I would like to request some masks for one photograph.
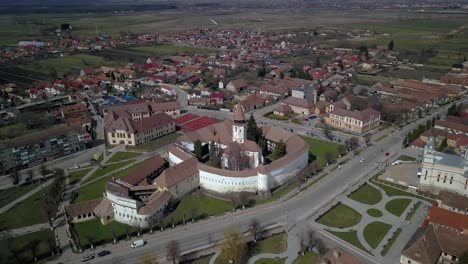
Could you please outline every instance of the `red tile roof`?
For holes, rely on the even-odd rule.
[[[156,155],[147,159],[139,166],[133,171],[124,177],[119,180],[122,182],[124,182],[131,186],[137,185],[138,184],[144,180],[150,175],[161,168],[161,167],[165,166],[166,162],[160,155]]]
[[[458,230],[468,231],[468,215],[464,215],[457,213],[438,207],[432,207],[429,211],[428,216],[427,214],[426,221],[429,223],[433,223],[451,228]]]

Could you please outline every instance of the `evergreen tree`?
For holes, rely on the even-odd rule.
[[[394,46],[394,42],[393,39],[389,42],[388,46],[388,50],[391,50],[389,51],[393,50]]]
[[[257,142],[258,142],[259,139],[261,135],[261,130],[260,133],[255,119],[253,116],[253,114],[251,114],[247,123],[247,139],[250,140]]]
[[[286,145],[281,139],[276,145],[276,146],[272,154],[272,158],[275,160],[280,158],[286,155]]]
[[[432,124],[431,120],[427,120],[426,123],[426,130],[428,130],[432,128]]]
[[[468,264],[468,250],[466,250],[460,257],[458,261],[459,264]]]
[[[202,145],[200,140],[196,140],[194,143],[194,150],[195,156],[199,161],[202,157]]]
[[[437,150],[441,152],[445,150],[446,149],[448,145],[447,141],[447,137],[445,137],[439,146]]]

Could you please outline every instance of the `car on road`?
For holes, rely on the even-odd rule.
[[[110,254],[111,252],[107,250],[104,250],[100,252],[97,254],[99,257],[102,257]]]
[[[304,118],[304,122],[305,120],[306,122],[310,120],[308,118]]]
[[[91,260],[95,258],[95,255],[93,254],[89,255],[87,255],[82,257],[80,260],[81,262],[85,262]]]
[[[139,240],[133,241],[131,245],[132,248],[137,248],[145,245],[145,241],[141,239]]]
[[[389,153],[387,152],[386,151],[385,156],[389,156]]]
[[[80,165],[78,164],[76,164],[72,167],[75,169],[81,168],[80,167]]]
[[[363,159],[362,157],[360,160],[361,163],[365,161],[364,157]]]

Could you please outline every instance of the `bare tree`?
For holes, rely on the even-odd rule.
[[[346,141],[346,144],[349,150],[353,150],[357,148],[359,145],[359,139],[356,137],[351,137],[350,139]]]
[[[315,248],[316,247],[318,252],[320,256],[324,255],[328,250],[328,249],[325,244],[321,239],[317,239],[316,242]]]
[[[19,256],[18,251],[14,244],[14,240],[11,234],[7,229],[6,231],[4,231],[0,240],[0,241],[4,242],[7,249],[11,256],[13,256],[13,257],[17,263],[21,263],[20,259],[19,261]]]
[[[247,246],[243,234],[238,229],[233,229],[233,230],[225,234],[225,238],[221,247],[221,258],[223,261],[223,263],[230,263],[232,262],[238,264],[244,263],[247,253]]]
[[[249,226],[249,230],[252,235],[254,239],[254,242],[256,242],[259,237],[259,235],[261,231],[261,227],[259,221],[256,219],[254,218],[250,220]]]
[[[53,227],[53,223],[55,216],[55,211],[56,207],[54,201],[51,199],[47,197],[45,202],[43,205],[43,211],[44,211],[46,215],[51,229],[53,230],[54,226]]]
[[[46,177],[45,176],[47,172],[47,169],[45,164],[43,164],[40,166],[40,170],[42,177]]]
[[[238,195],[238,200],[240,204],[241,204],[243,209],[245,209],[245,205],[248,204],[250,195],[248,192],[240,192]]]
[[[87,235],[86,238],[90,244],[91,249],[94,249],[95,239],[95,234],[90,233],[92,234]]]
[[[235,211],[238,206],[239,203],[238,198],[239,198],[236,194],[232,194],[230,197],[230,200],[232,204],[233,208],[232,210]]]
[[[307,238],[308,250],[311,251],[314,245],[315,239],[315,234],[313,230],[309,229],[307,232]]]
[[[307,241],[304,236],[299,234],[298,237],[299,235],[300,245],[300,254],[303,255],[304,255],[307,248]]]
[[[325,155],[325,159],[327,163],[327,165],[331,163],[333,161],[334,157],[332,153],[330,152],[326,152]]]
[[[34,183],[34,172],[32,169],[28,171],[27,174],[31,181],[31,183]]]
[[[56,240],[50,237],[47,240],[47,241],[51,255],[54,256],[55,254],[55,253],[57,246],[55,241]]]
[[[173,263],[171,264],[175,264],[179,261],[180,255],[180,247],[178,242],[173,240],[172,242],[171,240],[167,246],[166,251],[167,259]]]
[[[39,241],[37,240],[32,240],[28,242],[27,247],[30,249],[32,257],[33,257],[35,263],[36,261],[37,263],[37,252],[39,244]]]
[[[18,171],[16,171],[11,174],[9,176],[11,180],[13,185],[18,185],[19,187],[19,184],[20,176]]]
[[[192,223],[193,222],[196,220],[196,219],[198,215],[198,211],[196,207],[193,207],[191,210]]]
[[[340,156],[344,156],[345,155],[347,151],[346,146],[342,145],[339,145],[338,150],[338,151],[340,155]]]

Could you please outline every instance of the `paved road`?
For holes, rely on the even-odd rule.
[[[264,225],[293,222],[304,223],[311,221],[311,217],[318,209],[326,205],[347,191],[348,188],[370,172],[375,170],[379,162],[386,162],[385,152],[396,153],[402,149],[402,140],[409,131],[419,124],[424,124],[425,119],[412,124],[370,147],[358,156],[364,158],[367,162],[359,162],[359,158],[354,158],[343,166],[341,170],[336,170],[300,194],[284,202],[276,202],[212,218],[182,227],[167,230],[143,237],[148,243],[145,247],[134,249],[129,248],[131,241],[123,241],[115,245],[108,244],[103,247],[113,252],[111,255],[91,261],[91,263],[114,263],[116,259],[125,263],[138,263],[142,255],[149,254],[156,254],[161,257],[165,255],[165,249],[168,241],[175,240],[179,241],[182,251],[203,247],[222,238],[225,231],[234,226],[238,226],[245,231],[251,218],[256,218]],[[61,261],[68,263],[79,263],[80,257],[93,251],[88,249],[85,253],[75,255],[68,252],[63,255]],[[377,263],[370,256],[358,251],[354,253],[362,259],[363,263]],[[398,262],[394,259],[384,263]],[[103,250],[98,248],[94,251]]]

